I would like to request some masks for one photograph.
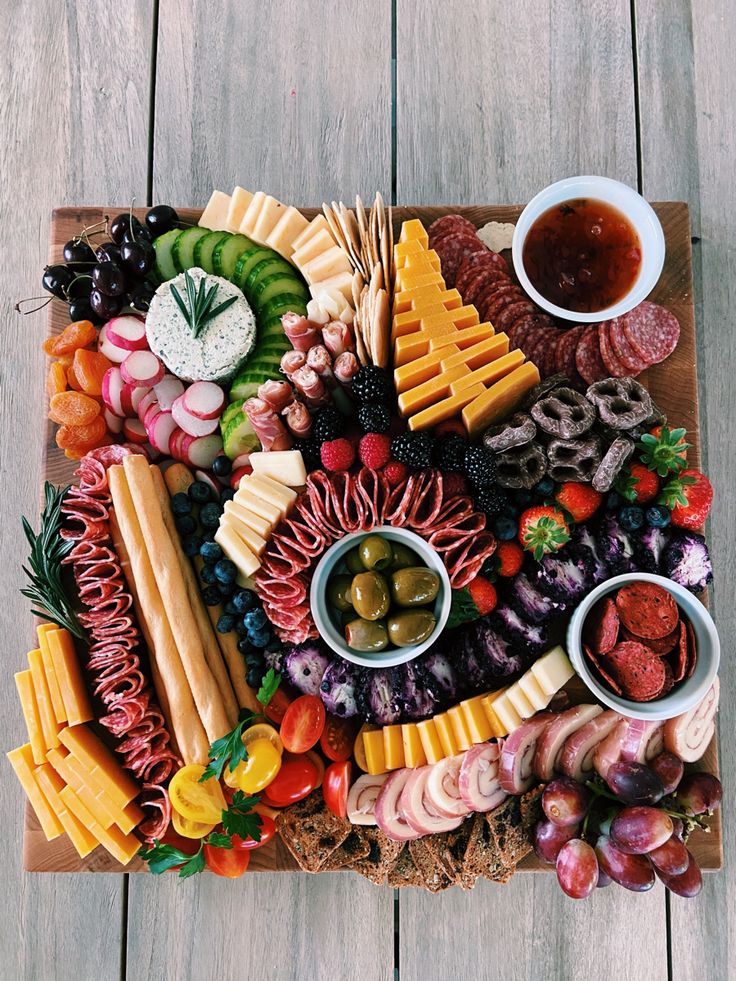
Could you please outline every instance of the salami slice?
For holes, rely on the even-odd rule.
[[[466,279],[467,284],[464,289],[459,288],[459,279],[456,284],[466,304],[475,303],[490,286],[511,284],[511,280],[508,275],[493,267],[480,267],[479,271],[474,270]],[[475,258],[478,254],[465,258],[464,263],[469,258]]]
[[[639,356],[627,339],[623,327],[623,317],[617,317],[609,322],[609,337],[612,349],[618,361],[625,366],[630,374],[636,375],[643,371],[649,366],[649,362]]]
[[[428,231],[428,235],[431,248],[433,240],[440,239],[443,235],[453,231],[461,230],[476,234],[477,232],[476,226],[464,216],[457,214],[449,214],[440,217],[430,224]]]
[[[576,369],[587,385],[592,384],[607,377],[607,369],[601,357],[597,325],[590,325],[578,341],[575,358]]]
[[[496,330],[505,331],[514,324],[517,318],[522,315],[533,314],[535,310],[534,304],[528,300],[522,300],[505,306],[497,316],[495,324]]]
[[[620,587],[616,597],[616,604],[621,622],[632,633],[645,640],[649,638],[656,639],[662,638],[671,633],[677,626],[679,618],[679,610],[673,597],[669,592],[654,582],[641,581]]]
[[[466,232],[457,232],[445,236],[435,245],[435,249],[440,257],[441,262],[442,274],[447,284],[451,288],[455,286],[455,278],[460,264],[465,257],[471,254],[485,251],[486,247],[477,237]]]
[[[505,307],[524,301],[524,296],[519,287],[514,284],[509,285],[497,288],[492,295],[479,299],[478,311],[483,321],[489,321],[495,324],[497,318]]]
[[[616,357],[612,347],[609,334],[610,322],[606,321],[598,324],[598,338],[601,358],[609,375],[613,377],[625,377],[630,373],[627,367],[620,362]]]
[[[473,253],[463,258],[458,268],[456,279],[456,287],[465,298],[466,292],[472,280],[481,274],[492,274],[497,278],[509,278],[508,266],[502,256],[487,250],[486,251]]]
[[[663,307],[645,300],[622,317],[622,326],[625,337],[633,349],[639,356],[650,364],[655,364],[665,360],[676,348],[680,334],[680,326],[675,316]]]

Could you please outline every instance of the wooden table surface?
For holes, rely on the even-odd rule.
[[[736,155],[735,20],[730,0],[432,0],[328,0],[306,3],[265,0],[66,0],[0,0],[6,39],[0,59],[0,311],[8,345],[0,376],[0,481],[5,679],[0,690],[0,742],[4,750],[16,745],[23,723],[11,679],[33,637],[28,605],[17,593],[24,546],[18,516],[33,511],[39,494],[44,314],[20,318],[12,309],[18,298],[35,295],[46,254],[51,209],[59,204],[204,203],[214,185],[228,191],[237,182],[303,206],[378,189],[396,203],[517,203],[549,182],[574,173],[600,173],[628,182],[650,199],[689,202],[695,245],[701,413],[706,466],[717,491],[709,529],[716,570],[713,609],[724,643],[720,729],[726,798],[724,872],[708,877],[696,902],[669,897],[659,885],[642,897],[612,886],[579,905],[563,897],[552,876],[517,876],[504,888],[481,882],[470,895],[457,890],[435,897],[407,890],[395,894],[348,875],[259,875],[228,883],[209,875],[182,883],[171,877],[21,874],[22,797],[4,760],[0,766],[0,853],[5,913],[0,919],[0,979],[136,979],[413,979],[666,979],[704,981],[736,977],[733,796],[736,756],[728,751],[736,704],[732,638],[736,633],[733,579],[736,518],[733,373],[736,369],[736,335],[731,326],[736,297],[736,203],[732,165]]]

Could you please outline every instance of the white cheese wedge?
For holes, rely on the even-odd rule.
[[[531,705],[535,711],[539,711],[545,708],[549,703],[551,696],[546,694],[533,674],[529,669],[519,680],[517,683]]]
[[[227,219],[231,200],[230,196],[219,190],[214,190],[198,222],[199,226],[213,230],[228,230]]]
[[[238,232],[252,238],[255,225],[266,197],[265,193],[261,191],[257,191],[253,195],[241,222]]]
[[[323,214],[318,214],[300,234],[296,238],[293,243],[294,249],[298,250],[304,246],[314,235],[323,230],[330,231],[328,222]]]
[[[236,186],[232,193],[227,218],[227,229],[234,233],[238,232],[241,224],[254,195],[240,186]]]
[[[236,533],[256,555],[261,556],[267,545],[267,541],[235,515],[233,511],[229,510],[222,515],[220,521],[220,525],[224,525],[232,528]]]
[[[531,666],[530,670],[544,692],[550,697],[560,690],[576,672],[562,647],[558,645],[546,653]]]
[[[310,294],[314,297],[319,296],[322,291],[338,290],[350,305],[352,301],[352,274],[348,272],[342,272],[334,277],[319,283],[310,285]]]
[[[309,283],[320,282],[331,279],[340,274],[346,272],[352,274],[352,267],[348,257],[341,247],[336,245],[315,258],[304,267],[303,272],[305,277]]]
[[[522,719],[529,719],[534,713],[534,708],[521,687],[519,681],[510,686],[507,693],[508,700]]]
[[[241,481],[241,486],[233,499],[243,507],[270,522],[272,528],[282,519],[281,510],[269,501],[265,500],[246,486],[243,486],[243,481]]]
[[[492,707],[494,712],[499,720],[506,729],[507,733],[511,733],[521,725],[523,720],[509,699],[507,690],[492,702]]]
[[[286,210],[286,206],[271,196],[267,196],[264,201],[253,229],[253,239],[261,245],[265,245],[268,237]]]
[[[249,476],[249,488],[283,510],[282,517],[286,517],[296,501],[297,496],[295,491],[265,475],[255,473]]]
[[[221,524],[215,535],[215,540],[221,547],[227,556],[233,561],[241,575],[245,577],[254,575],[260,567],[260,560],[238,536],[232,528]]]
[[[266,240],[266,245],[276,251],[284,258],[290,261],[294,251],[293,241],[310,225],[308,221],[294,206],[289,206],[281,216]]]
[[[251,511],[235,500],[232,500],[225,503],[225,514],[230,514],[241,522],[247,527],[251,529],[264,539],[268,539],[273,529],[273,525],[270,521]]]
[[[293,263],[302,271],[313,261],[320,256],[337,246],[329,228],[326,228],[319,231],[304,244],[293,253],[292,258]]]
[[[288,450],[284,451],[255,452],[249,455],[249,462],[254,474],[267,476],[289,487],[302,487],[306,482],[306,470],[302,455],[300,450]]]

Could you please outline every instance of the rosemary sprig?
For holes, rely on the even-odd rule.
[[[238,297],[230,297],[213,309],[212,305],[218,290],[218,284],[214,283],[208,288],[204,276],[196,287],[191,274],[187,270],[184,274],[187,298],[186,302],[175,285],[171,284],[171,292],[177,304],[195,339],[199,336],[204,327],[216,316],[232,305]]]
[[[59,534],[62,521],[61,508],[69,486],[60,489],[46,481],[44,488],[45,503],[41,516],[39,533],[35,533],[27,519],[22,517],[23,530],[30,547],[28,566],[22,569],[32,584],[20,592],[34,603],[32,611],[34,615],[47,619],[68,630],[76,637],[83,638],[84,633],[62,583],[61,568],[62,561],[72,548],[74,543],[63,539]]]

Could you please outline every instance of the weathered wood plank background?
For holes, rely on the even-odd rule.
[[[736,517],[733,373],[736,366],[736,337],[730,327],[736,296],[734,160],[736,152],[735,22],[730,0],[588,0],[477,0],[473,5],[456,0],[328,0],[320,4],[223,0],[214,5],[191,0],[73,2],[0,0],[6,39],[0,61],[0,235],[4,245],[0,279],[0,312],[10,342],[0,371],[3,593],[6,676],[0,691],[2,748],[14,746],[21,719],[10,677],[31,641],[31,617],[17,590],[22,541],[18,518],[39,496],[43,314],[20,319],[12,309],[18,297],[37,294],[53,205],[108,202],[203,204],[213,186],[259,186],[300,206],[379,189],[399,203],[520,202],[550,181],[575,172],[599,172],[637,185],[649,199],[689,201],[695,236],[702,422],[706,463],[717,492],[711,527],[717,573],[712,605],[725,641],[722,768],[728,793],[736,774],[727,736],[733,731],[735,702],[730,640],[736,633],[733,578]],[[426,897],[404,891],[397,897],[350,877],[260,876],[229,883],[207,877],[189,883],[124,876],[21,876],[22,800],[4,763],[0,791],[2,869],[7,912],[0,922],[0,979],[89,979],[372,978],[612,979],[620,977],[715,981],[736,976],[736,911],[730,866],[736,851],[731,814],[725,813],[726,870],[709,878],[697,902],[668,899],[660,888],[640,897],[611,887],[584,905],[566,901],[550,878],[520,876],[503,889],[481,883],[473,893]]]

